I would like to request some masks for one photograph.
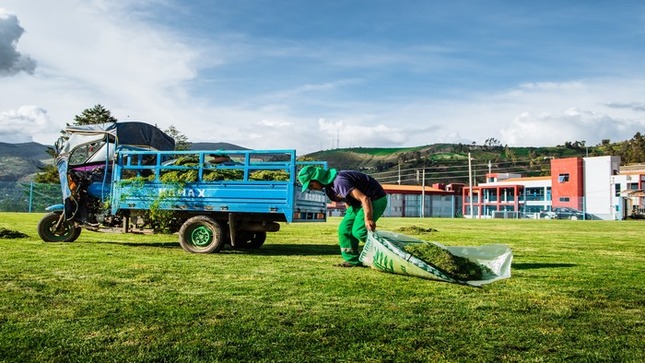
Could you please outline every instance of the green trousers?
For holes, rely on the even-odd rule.
[[[367,238],[367,229],[364,220],[364,211],[362,207],[357,208],[348,206],[344,217],[340,223],[338,230],[339,243],[342,257],[346,261],[354,265],[359,264],[359,241],[365,242]],[[372,202],[372,220],[377,221],[386,209],[387,205],[387,195]]]

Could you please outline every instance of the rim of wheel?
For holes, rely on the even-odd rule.
[[[49,226],[49,230],[52,235],[53,236],[64,239],[65,238],[69,236],[70,236],[73,231],[71,225],[66,223],[61,227],[63,227],[62,231],[57,231],[56,228],[57,221],[52,221],[52,222]]]
[[[204,247],[209,245],[213,240],[213,234],[210,228],[206,226],[197,226],[191,233],[191,243],[196,246],[200,247]]]

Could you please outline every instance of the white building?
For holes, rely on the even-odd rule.
[[[612,201],[615,191],[615,183],[612,179],[619,174],[621,158],[616,156],[602,156],[600,157],[587,157],[583,158],[584,173],[584,207],[586,212],[595,216],[601,219],[608,220],[623,219],[618,217],[615,201]]]
[[[611,156],[551,159],[551,175],[543,177],[522,177],[518,174],[496,173],[487,174],[486,183],[481,183],[471,189],[467,186],[463,190],[463,216],[471,215],[475,218],[487,218],[554,217],[553,211],[557,209],[567,209],[579,214],[569,216],[573,219],[588,218],[592,219],[617,220],[633,217],[645,217],[644,193],[645,179],[645,171],[632,171],[624,174],[620,173],[620,157]]]

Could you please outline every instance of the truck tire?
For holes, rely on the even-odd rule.
[[[207,216],[195,216],[184,222],[179,231],[179,239],[181,247],[187,252],[196,253],[215,253],[220,251],[225,244],[221,226],[214,220]]]
[[[48,213],[39,221],[37,229],[40,237],[44,242],[74,242],[80,235],[82,228],[78,226],[75,226],[73,222],[63,221],[60,229],[56,231],[56,226],[62,213]]]
[[[235,248],[244,249],[256,249],[262,246],[266,239],[266,232],[256,232],[245,231],[237,233],[235,244]]]

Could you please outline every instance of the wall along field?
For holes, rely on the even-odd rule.
[[[415,237],[448,245],[508,244],[514,252],[512,278],[476,288],[386,273],[364,268],[339,268],[332,265],[341,261],[335,236],[339,218],[331,218],[327,223],[283,224],[280,232],[270,233],[264,247],[253,251],[238,251],[227,248],[217,254],[190,254],[181,249],[176,235],[139,235],[103,234],[84,231],[74,243],[45,243],[39,240],[35,229],[41,214],[0,213],[0,227],[25,233],[30,237],[0,240],[0,362],[33,361],[186,361],[322,361],[549,362],[572,361],[595,362],[644,362],[643,341],[645,221],[494,220],[383,218],[377,223],[380,230],[420,231]]]

